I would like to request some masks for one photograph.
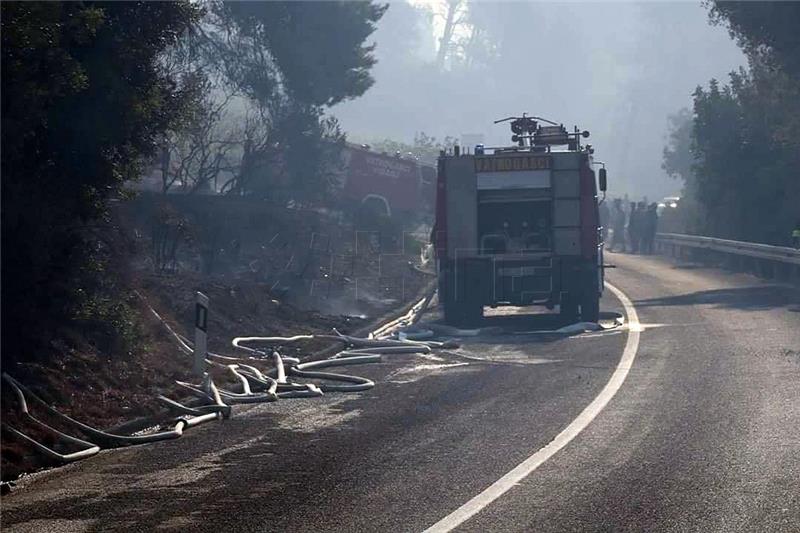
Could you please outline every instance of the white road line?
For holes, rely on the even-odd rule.
[[[424,533],[442,533],[451,531],[468,520],[516,485],[570,442],[594,420],[621,387],[634,361],[638,348],[641,329],[636,311],[630,299],[619,289],[607,282],[606,285],[622,303],[628,320],[629,330],[628,335],[622,356],[611,378],[595,399],[563,430],[548,444],[536,452],[469,501],[427,529]]]

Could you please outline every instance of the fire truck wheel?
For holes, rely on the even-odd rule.
[[[599,301],[600,295],[598,284],[599,281],[595,273],[591,273],[589,278],[586,282],[586,287],[581,297],[581,320],[587,322],[598,322],[599,318],[600,305]]]
[[[478,325],[483,317],[483,306],[476,302],[470,301],[445,299],[443,303],[444,319],[446,324],[462,327],[473,327]]]
[[[459,302],[456,302],[454,298],[445,295],[442,302],[445,323],[449,325],[460,325],[463,321],[463,307],[459,305]]]
[[[600,311],[599,297],[593,294],[585,297],[581,305],[581,320],[587,322],[598,322],[599,318],[599,309]]]
[[[578,306],[570,295],[566,294],[562,296],[559,313],[562,320],[566,322],[572,323],[576,321],[578,317]]]
[[[483,305],[477,301],[473,301],[469,300],[465,306],[465,325],[470,326],[478,326],[483,318]]]

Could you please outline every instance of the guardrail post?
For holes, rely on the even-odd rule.
[[[206,370],[207,344],[207,327],[208,319],[209,297],[198,291],[196,294],[195,317],[195,331],[194,354],[194,360],[193,371],[196,376],[202,377]]]

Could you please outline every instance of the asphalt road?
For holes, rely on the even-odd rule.
[[[378,382],[376,388],[359,395],[328,395],[322,399],[292,400],[254,407],[223,423],[196,428],[177,441],[102,453],[93,459],[37,476],[1,500],[3,531],[421,531],[442,520],[552,441],[596,399],[617,369],[630,334],[626,329],[573,336],[526,333],[533,327],[548,327],[547,319],[497,315],[486,321],[502,330],[464,340],[462,348],[428,357],[395,356],[388,362],[357,369]],[[534,471],[459,526],[462,531],[800,531],[800,291],[741,275],[649,258],[613,254],[608,279],[631,299],[641,322],[638,351],[619,390],[579,434]],[[622,311],[621,303],[607,290],[603,310]]]

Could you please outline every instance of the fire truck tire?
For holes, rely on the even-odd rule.
[[[461,317],[461,310],[457,304],[453,299],[447,297],[442,302],[443,306],[444,320],[446,324],[451,325],[458,325],[462,322]]]
[[[591,273],[591,277],[586,281],[586,288],[581,298],[581,320],[585,322],[596,322],[599,320],[600,302],[599,304],[600,294],[598,284],[598,279],[595,273]]]
[[[483,316],[483,307],[480,303],[470,300],[469,298],[456,300],[451,298],[446,298],[442,301],[443,305],[444,319],[446,324],[456,326],[467,326],[471,327],[479,324]]]
[[[464,301],[465,317],[464,325],[471,326],[478,326],[483,318],[483,306],[481,302],[475,298],[468,298],[466,303]]]
[[[445,322],[449,325],[464,327],[470,327],[478,325],[483,317],[483,304],[480,291],[469,285],[464,277],[451,276],[449,272],[439,272],[439,294]]]
[[[566,322],[573,323],[577,321],[579,314],[578,306],[574,299],[568,294],[564,294],[561,300],[559,312],[561,319]]]
[[[592,294],[585,297],[581,305],[581,320],[585,322],[598,322],[600,309],[599,296]]]
[[[455,289],[452,278],[445,272],[440,272],[439,277],[439,294],[440,302],[444,317],[445,323],[449,325],[460,325],[462,321],[463,307],[455,299]]]

